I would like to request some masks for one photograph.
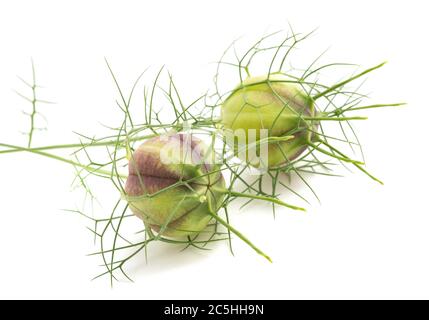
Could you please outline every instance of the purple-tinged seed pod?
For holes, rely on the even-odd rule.
[[[224,197],[225,181],[217,166],[210,163],[210,151],[202,141],[189,134],[176,134],[155,137],[144,142],[134,153],[129,162],[129,175],[125,187],[126,197],[132,211],[154,230],[170,237],[179,237],[197,234],[204,230],[212,218],[209,212],[209,200],[212,208],[218,208]]]

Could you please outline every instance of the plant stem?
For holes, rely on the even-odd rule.
[[[363,165],[364,163],[351,159],[343,155],[341,156],[336,155],[333,153],[325,150],[321,148],[315,144],[309,141],[308,144],[310,146],[316,150],[324,154],[332,157],[342,161],[354,164]]]
[[[372,179],[377,182],[381,184],[382,185],[384,185],[384,183],[380,180],[372,175],[367,171],[358,163],[353,163],[353,165],[357,167],[359,170],[363,172]],[[347,157],[344,154],[324,141],[321,141],[321,143],[327,146],[337,153],[343,157]]]
[[[97,142],[85,144],[81,143],[69,144],[56,145],[28,148],[19,147],[11,145],[0,143],[0,146],[3,147],[9,148],[12,150],[0,150],[0,154],[13,153],[17,152],[26,151],[32,152],[50,150],[61,149],[78,148],[95,147],[115,145],[118,144],[118,140],[110,140],[103,142]],[[157,136],[156,134],[146,135],[146,136],[127,139],[119,140],[119,144],[127,141],[130,142],[134,142],[151,138]]]
[[[28,139],[28,148],[30,148],[32,143],[33,135],[35,129],[34,125],[36,113],[37,113],[36,108],[37,99],[36,96],[36,84],[35,69],[33,60],[31,61],[32,65],[32,71],[33,83],[31,87],[32,91],[32,98],[31,102],[32,106],[32,111],[30,115],[30,130],[28,134],[29,138]]]
[[[365,106],[357,107],[353,107],[345,110],[345,112],[350,111],[360,110],[367,109],[377,108],[388,107],[394,107],[406,105],[406,103],[396,103],[394,104],[377,104]]]
[[[272,263],[272,261],[270,257],[257,247],[248,239],[240,232],[220,217],[220,216],[213,212],[209,204],[209,212],[212,217],[217,221],[224,226],[252,248],[255,251],[260,255],[262,256],[270,262]]]
[[[338,83],[334,85],[322,92],[312,97],[312,98],[314,101],[318,99],[323,96],[324,96],[328,93],[333,91],[340,87],[344,86],[344,85],[357,79],[363,76],[364,75],[369,73],[381,67],[387,63],[385,62],[382,63],[374,67],[368,69],[360,73],[359,74],[348,79]]]
[[[98,168],[94,168],[90,166],[85,165],[59,156],[44,152],[29,148],[22,147],[11,145],[4,144],[0,144],[0,146],[4,146],[6,147],[15,149],[17,151],[28,152],[46,157],[66,163],[70,164],[74,166],[79,167],[85,170],[90,173],[96,173],[108,176],[111,176],[111,171],[103,170]],[[127,178],[127,176],[125,175],[120,175],[121,178]]]
[[[365,117],[344,117],[340,118],[334,117],[302,117],[306,120],[323,121],[341,121],[360,120],[366,120],[369,118]]]
[[[304,208],[288,204],[278,199],[270,197],[264,196],[255,195],[237,192],[232,191],[225,189],[224,192],[225,193],[229,194],[235,197],[238,197],[247,198],[259,200],[266,201],[280,205],[295,210],[302,211],[306,211],[306,209]]]

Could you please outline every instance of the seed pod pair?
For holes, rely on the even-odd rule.
[[[208,163],[210,150],[199,139],[182,133],[169,136],[161,136],[147,140],[135,152],[129,164],[129,174],[125,190],[131,210],[145,222],[150,228],[167,236],[174,237],[185,236],[200,233],[212,219],[208,201],[212,208],[218,208],[223,199],[225,183],[218,167]],[[268,77],[256,77],[248,79],[235,89],[222,106],[222,123],[225,128],[225,135],[237,135],[238,130],[243,130],[244,140],[233,146],[238,155],[242,154],[239,150],[246,150],[245,157],[239,157],[257,167],[274,167],[296,158],[306,149],[308,139],[313,139],[318,123],[304,119],[315,115],[313,100],[295,84],[289,82],[281,75],[272,75]],[[252,148],[259,150],[259,155],[250,156]],[[263,129],[267,130],[267,139],[263,142]],[[261,146],[264,142],[267,147],[264,155]]]

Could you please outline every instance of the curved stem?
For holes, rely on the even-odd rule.
[[[380,180],[371,174],[367,171],[360,165],[357,163],[353,163],[353,165],[357,167],[359,170],[363,172],[369,177],[375,181],[381,184],[382,185],[384,185],[384,183]],[[327,143],[323,141],[320,142],[326,145],[340,155],[344,157],[346,156],[341,152]]]
[[[240,232],[227,222],[220,217],[220,216],[213,212],[212,207],[211,209],[210,201],[208,201],[209,207],[209,214],[218,222],[224,226],[252,248],[255,251],[260,255],[262,256],[270,262],[272,263],[272,259],[261,250],[257,247],[248,239]]]
[[[340,87],[344,86],[344,85],[357,79],[368,73],[369,73],[381,67],[387,63],[385,62],[382,63],[374,67],[368,69],[360,73],[359,74],[348,79],[338,83],[334,85],[322,92],[312,97],[312,98],[314,101],[318,99],[323,96],[324,96],[328,93],[333,91]]]
[[[377,108],[390,107],[394,107],[403,106],[407,104],[405,103],[394,103],[392,104],[378,104],[370,105],[366,106],[356,107],[349,108],[344,110],[344,112],[360,110]]]
[[[294,210],[302,211],[306,211],[306,209],[298,206],[291,205],[280,200],[272,197],[262,196],[249,194],[231,191],[226,189],[223,192],[231,195],[235,197],[238,197],[247,198],[265,201],[280,205]]]
[[[321,148],[315,144],[309,141],[308,140],[307,144],[316,150],[324,154],[342,161],[350,163],[359,165],[363,165],[364,163],[349,158],[343,155],[341,156],[339,156],[331,152],[325,150]],[[319,141],[322,143],[324,142]]]

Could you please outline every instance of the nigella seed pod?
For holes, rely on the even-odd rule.
[[[280,74],[272,74],[268,76],[251,77],[242,82],[228,97],[222,106],[221,122],[224,127],[227,143],[233,147],[235,152],[238,157],[255,167],[276,167],[295,159],[305,151],[308,146],[308,142],[314,138],[318,126],[318,122],[310,119],[316,116],[313,99],[295,82]]]
[[[144,221],[147,226],[165,236],[174,237],[188,236],[197,234],[204,230],[212,218],[210,214],[210,208],[218,209],[224,197],[225,181],[217,166],[210,164],[210,152],[202,141],[189,134],[175,134],[173,135],[159,136],[145,141],[134,153],[129,162],[129,175],[125,186],[126,198],[133,213]]]

